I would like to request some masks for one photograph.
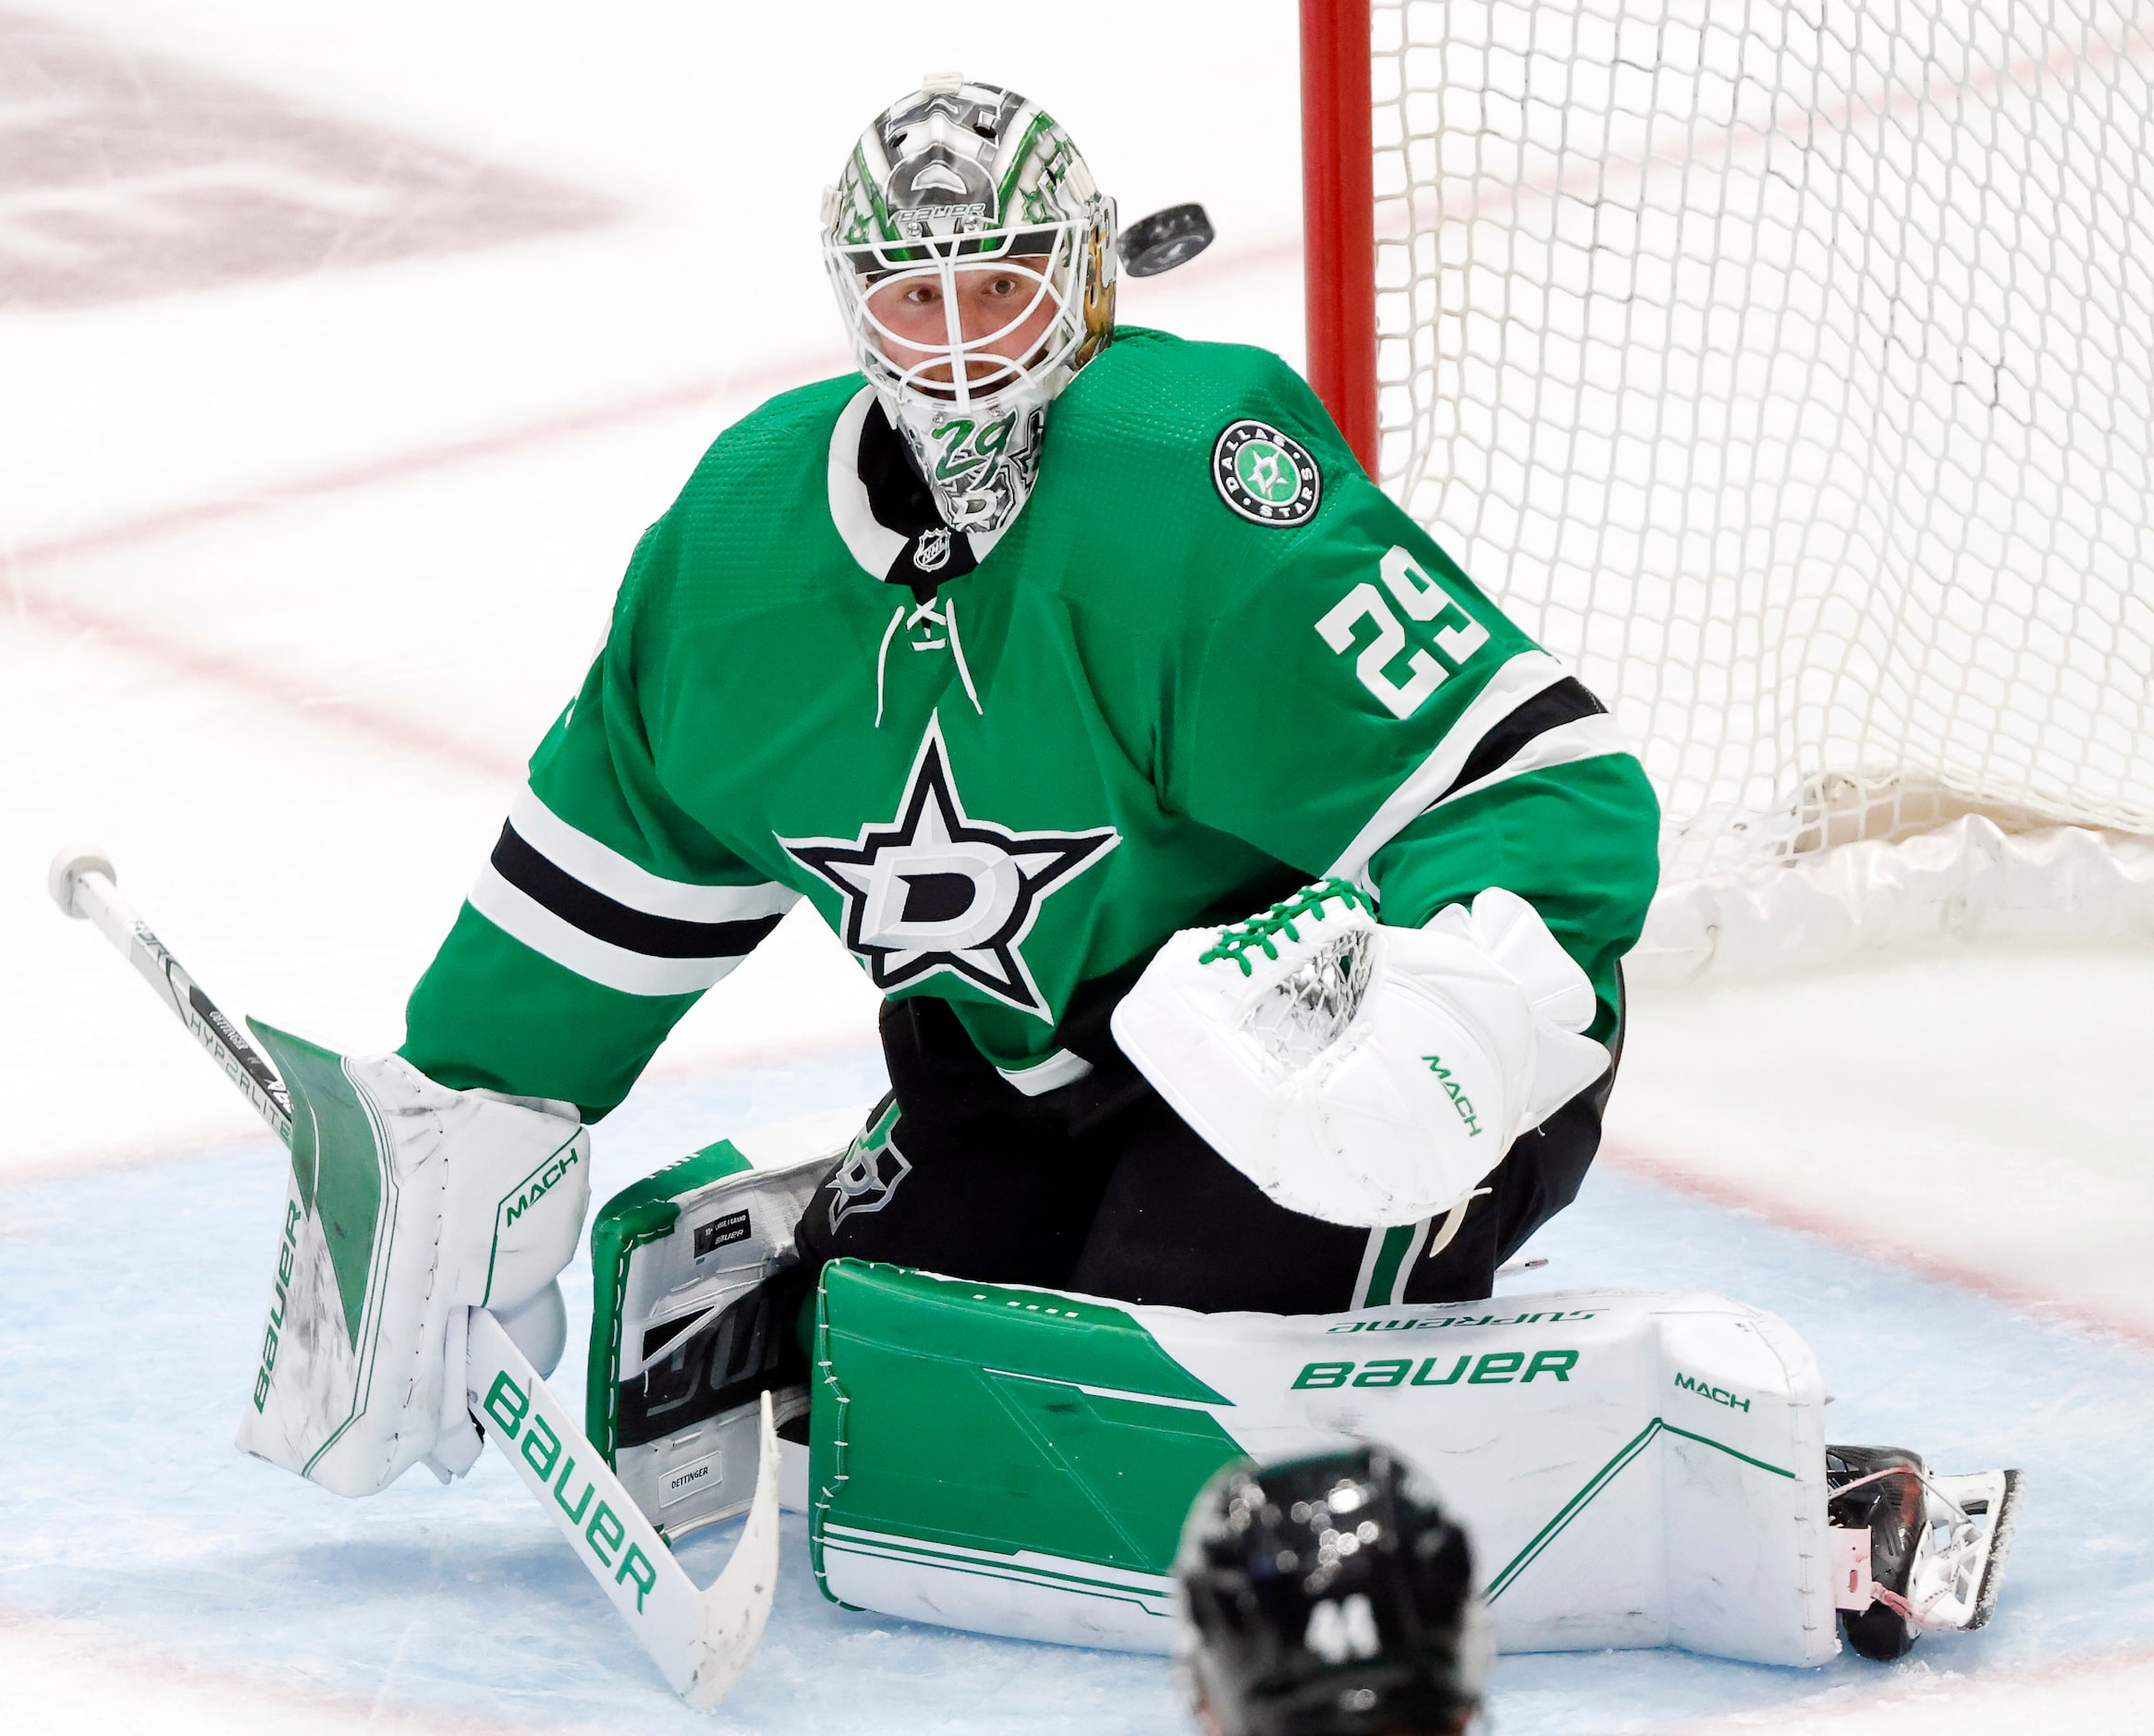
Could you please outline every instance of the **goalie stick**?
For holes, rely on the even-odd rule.
[[[475,1420],[546,1511],[679,1694],[699,1710],[715,1707],[737,1682],[760,1640],[775,1593],[778,1556],[779,1458],[769,1394],[763,1394],[758,1476],[753,1504],[733,1555],[710,1588],[699,1590],[502,1326],[484,1309],[471,1310],[465,1375],[468,1400]],[[117,891],[110,858],[95,849],[71,848],[55,856],[47,887],[66,915],[91,921],[130,961],[288,1148],[293,1140],[292,1097],[265,1057],[214,1003]],[[569,1506],[571,1478],[588,1482],[581,1502]]]

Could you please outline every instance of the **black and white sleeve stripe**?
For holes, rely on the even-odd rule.
[[[1366,886],[1369,862],[1412,822],[1436,808],[1526,773],[1629,751],[1619,727],[1597,701],[1556,658],[1537,650],[1516,654],[1501,666],[1429,754],[1385,801],[1328,873]]]
[[[739,886],[700,886],[655,875],[557,816],[527,789],[517,798],[493,854],[469,898],[474,909],[520,942],[584,978],[628,994],[655,996],[699,992],[723,978],[771,931],[800,894],[776,883]]]

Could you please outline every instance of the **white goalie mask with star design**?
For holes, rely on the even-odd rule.
[[[1112,336],[1116,214],[1064,130],[1034,104],[1011,91],[951,76],[932,79],[886,111],[861,137],[838,182],[824,196],[824,253],[857,363],[912,451],[945,520],[953,530],[997,532],[1014,520],[1034,483],[1047,406]]]

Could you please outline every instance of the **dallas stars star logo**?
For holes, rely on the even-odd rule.
[[[795,861],[839,892],[845,902],[843,935],[846,946],[867,963],[877,988],[889,992],[943,972],[957,975],[1009,1005],[1044,1019],[1051,1017],[1020,950],[1045,899],[1104,856],[1121,840],[1112,826],[1074,833],[1018,831],[967,816],[949,770],[937,715],[929,723],[891,824],[863,825],[855,838],[777,839]]]

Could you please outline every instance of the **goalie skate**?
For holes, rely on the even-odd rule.
[[[1841,1628],[1850,1645],[1864,1657],[1888,1661],[1904,1655],[1923,1632],[1972,1631],[1985,1625],[1995,1608],[2025,1481],[2017,1469],[1940,1476],[1928,1471],[1918,1455],[1888,1447],[1829,1447],[1826,1454]]]

